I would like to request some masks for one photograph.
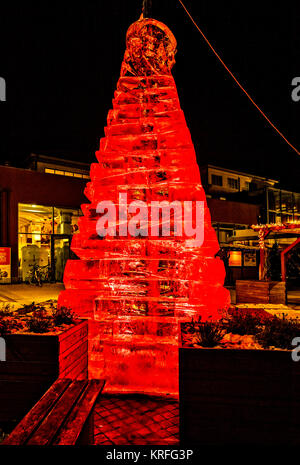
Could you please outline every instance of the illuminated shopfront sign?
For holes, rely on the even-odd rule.
[[[9,283],[11,282],[11,248],[5,247],[1,247],[0,250],[0,284]]]

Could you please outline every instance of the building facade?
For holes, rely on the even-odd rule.
[[[227,268],[227,283],[234,284],[236,279],[258,279],[259,253],[259,245],[258,236],[250,226],[257,224],[267,224],[274,223],[279,224],[300,221],[300,193],[281,189],[280,181],[224,168],[213,165],[207,165],[200,168],[203,184],[205,189],[212,218],[212,223],[216,231]],[[283,248],[294,239],[281,238]],[[272,246],[275,240],[270,240]]]
[[[23,169],[0,165],[0,248],[11,248],[11,274],[12,282],[26,281],[35,264],[48,271],[51,281],[62,281],[65,262],[72,254],[70,247],[72,237],[78,230],[78,219],[82,214],[80,205],[87,202],[83,192],[89,177],[89,164],[60,159],[43,155],[31,154],[27,161],[27,168]],[[212,165],[207,165],[200,168],[202,181],[206,194],[212,220],[221,248],[221,255],[227,268],[227,284],[233,284],[236,279],[258,279],[259,247],[257,234],[251,229],[252,224],[281,223],[300,220],[300,193],[280,189],[278,181],[257,176]]]
[[[23,169],[5,166],[0,166],[0,216],[1,220],[0,237],[0,247],[7,247],[11,249],[11,282],[27,281],[35,264],[48,273],[52,281],[62,281],[64,266],[71,253],[70,246],[72,237],[78,229],[77,223],[81,214],[80,205],[86,201],[84,190],[89,172],[81,168],[81,177],[65,175],[50,172],[45,170],[55,170],[72,172],[72,166],[60,164],[55,160],[53,166],[48,159],[47,166],[37,169]],[[76,163],[73,170],[79,167]]]

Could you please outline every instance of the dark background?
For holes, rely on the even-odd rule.
[[[16,2],[12,0],[8,4],[1,3],[0,36],[0,76],[7,80],[7,102],[0,102],[0,161],[7,161],[21,167],[27,155],[32,152],[91,162],[95,161],[94,152],[98,147],[119,74],[125,46],[125,35],[130,24],[139,18],[143,0],[77,1],[32,1]],[[182,106],[194,141],[199,163],[213,163],[226,167],[244,170],[281,180],[284,185],[299,190],[300,158],[271,128],[236,85],[217,60],[194,27],[177,0],[153,0],[153,17],[166,23],[176,36],[178,43],[177,62],[174,73]],[[300,74],[299,54],[300,46],[300,2],[250,1],[229,1],[217,3],[211,0],[185,0],[186,5],[226,63],[257,102],[286,136],[300,150],[299,118],[300,102],[296,103],[291,100],[291,80]]]

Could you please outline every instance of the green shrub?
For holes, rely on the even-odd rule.
[[[268,321],[264,325],[255,337],[257,341],[263,348],[275,347],[283,349],[293,349],[292,342],[294,337],[300,336],[300,321],[297,319],[286,319],[285,315],[283,315],[283,318],[279,318],[275,317]]]
[[[58,308],[54,308],[52,312],[53,321],[55,326],[60,326],[64,324],[69,325],[74,323],[76,317],[75,315],[70,308],[64,307],[63,306]]]
[[[223,333],[222,329],[218,323],[210,321],[206,321],[199,324],[198,328],[196,331],[197,343],[203,347],[214,347],[219,344],[223,337]]]
[[[33,313],[32,317],[30,317],[27,321],[27,327],[29,331],[29,332],[40,333],[45,333],[50,331],[52,325],[52,321],[51,320],[47,315],[46,310],[43,308],[45,307],[41,307],[36,310]]]
[[[3,303],[1,306],[0,311],[0,317],[3,317],[11,315],[11,314],[13,310],[14,309],[12,309],[10,304]]]
[[[8,317],[0,316],[0,337],[4,337],[9,334],[16,330],[18,330],[22,328],[23,327],[22,323],[15,318],[14,318],[10,316]]]
[[[262,323],[259,317],[255,316],[250,313],[236,310],[230,314],[225,318],[223,318],[221,325],[226,332],[241,335],[254,335],[258,333],[261,329]]]

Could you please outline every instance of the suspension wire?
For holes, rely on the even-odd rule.
[[[143,17],[145,18],[149,18],[151,17],[152,1],[153,0],[143,0],[143,5],[142,9]]]
[[[230,75],[239,87],[245,94],[251,102],[271,126],[282,138],[298,155],[300,155],[299,151],[284,135],[275,125],[268,117],[253,99],[231,71],[224,62],[220,56],[205,35],[196,22],[187,8],[181,0],[178,0],[194,25],[200,33],[207,44],[218,59],[226,70]]]

